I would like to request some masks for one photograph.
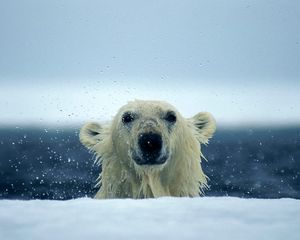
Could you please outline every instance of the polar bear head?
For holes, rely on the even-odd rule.
[[[198,175],[203,174],[198,179],[205,179],[200,164],[200,159],[201,153],[200,144],[206,144],[213,134],[216,128],[215,122],[211,114],[204,112],[200,112],[193,117],[186,119],[171,105],[165,102],[157,101],[148,101],[136,100],[127,104],[120,109],[112,121],[107,125],[101,125],[97,123],[89,123],[83,126],[80,133],[80,139],[83,144],[92,151],[96,153],[102,164],[102,182],[105,171],[109,171],[113,174],[121,174],[121,171],[140,176],[146,176],[151,178],[151,173],[163,179],[177,174],[177,178],[184,178],[184,175],[194,174]],[[115,161],[111,164],[109,161]],[[203,184],[207,182],[203,180]]]

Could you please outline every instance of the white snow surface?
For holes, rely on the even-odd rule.
[[[0,200],[0,239],[28,239],[32,240],[39,239],[103,239],[107,240],[112,239],[201,239],[273,239],[287,239],[291,240],[300,238],[300,201],[293,199],[278,199],[274,200],[260,199],[245,199],[226,197],[180,198],[167,198],[139,200],[126,199],[106,200],[98,200],[87,198],[63,201],[45,200],[33,200],[29,201],[13,200]]]

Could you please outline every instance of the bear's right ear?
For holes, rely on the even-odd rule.
[[[90,123],[88,123],[83,126],[80,131],[79,137],[82,144],[89,149],[93,148],[100,140],[101,139],[100,136],[102,128],[100,124],[92,122]]]
[[[215,120],[211,114],[207,112],[201,112],[197,114],[191,119],[194,125],[195,126],[200,137],[199,140],[202,143],[207,144],[209,139],[212,137],[216,129],[216,124]]]

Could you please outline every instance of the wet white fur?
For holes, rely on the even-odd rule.
[[[193,117],[188,119],[183,118],[180,114],[174,107],[167,103],[158,101],[147,101],[135,100],[122,107],[111,123],[105,125],[101,125],[97,123],[88,123],[81,128],[80,135],[80,140],[86,147],[96,154],[96,162],[102,165],[102,173],[100,174],[98,184],[100,188],[95,198],[142,198],[168,196],[185,196],[194,197],[199,196],[207,185],[207,177],[203,172],[201,166],[201,157],[203,158],[200,144],[207,144],[209,139],[213,134],[216,128],[215,122],[213,118],[209,113],[203,112],[197,114]],[[136,147],[139,132],[146,130],[140,128],[142,121],[147,121],[147,119],[155,119],[156,123],[154,130],[161,133],[165,146],[168,146],[170,153],[170,157],[165,164],[152,166],[138,165],[131,158],[131,150]],[[126,110],[139,113],[139,119],[133,122],[133,126],[129,131],[121,121],[122,115]],[[176,113],[177,121],[169,132],[165,121],[161,116],[170,109]]]

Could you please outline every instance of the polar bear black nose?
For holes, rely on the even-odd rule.
[[[160,156],[160,154],[162,147],[163,141],[162,143],[162,138],[159,134],[155,133],[143,133],[145,134],[141,134],[138,141],[139,147],[141,151],[143,156],[149,165],[150,164],[154,164],[156,159]]]

